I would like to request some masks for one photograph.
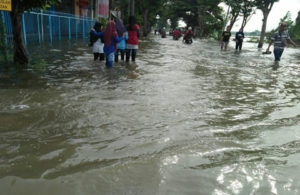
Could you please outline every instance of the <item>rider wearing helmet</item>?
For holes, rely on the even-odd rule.
[[[173,38],[174,40],[178,40],[181,36],[181,32],[180,32],[178,27],[176,27],[176,31],[175,29],[173,33]]]
[[[193,42],[192,39],[193,34],[192,29],[192,27],[189,27],[187,31],[186,31],[183,39],[184,39],[186,43],[192,43]]]
[[[162,38],[166,38],[166,28],[164,26],[161,33]]]

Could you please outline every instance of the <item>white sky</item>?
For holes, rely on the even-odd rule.
[[[294,22],[297,16],[299,10],[300,12],[300,0],[280,0],[279,2],[275,3],[268,18],[267,27],[267,31],[269,31],[277,27],[280,21],[280,18],[284,17],[284,16],[289,10],[291,13],[291,17]],[[257,30],[261,30],[263,16],[261,11],[257,10],[256,12],[248,23],[244,30],[244,31],[249,32]],[[238,31],[241,25],[241,19],[242,21],[241,17],[236,23],[233,28],[233,31]],[[227,8],[225,8],[225,13],[227,10]]]

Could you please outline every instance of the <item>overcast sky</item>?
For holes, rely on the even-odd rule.
[[[297,16],[297,15],[300,10],[300,0],[280,0],[279,2],[275,3],[268,18],[267,27],[267,31],[269,31],[277,27],[281,18],[289,11],[291,12],[291,17],[294,22]],[[253,15],[251,19],[247,25],[244,31],[249,32],[257,30],[261,30],[263,16],[261,11],[257,10],[255,15]],[[241,19],[233,26],[233,31],[237,31],[241,27]]]

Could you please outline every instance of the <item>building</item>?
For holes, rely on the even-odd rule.
[[[63,0],[60,4],[56,6],[52,6],[51,10],[59,12],[67,13],[76,15],[82,17],[86,17],[97,18],[98,16],[103,17],[107,17],[108,15],[109,4],[109,0]]]
[[[60,12],[72,14],[82,17],[88,17],[95,18],[97,0],[63,0],[60,4],[56,6],[52,6],[51,10],[58,12]]]

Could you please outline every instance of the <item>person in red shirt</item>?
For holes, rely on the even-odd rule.
[[[181,32],[180,32],[178,27],[176,27],[175,31],[173,33],[173,38],[174,40],[178,40],[181,36]]]
[[[192,39],[193,34],[192,29],[192,27],[189,27],[187,31],[186,31],[183,39],[185,42],[186,43],[192,44],[191,43],[193,42]]]
[[[127,26],[128,34],[128,39],[126,42],[126,62],[129,62],[130,58],[130,53],[131,55],[132,60],[134,63],[137,53],[139,40],[140,32],[140,28],[138,24],[136,24],[136,19],[134,16],[130,16],[129,21],[129,25]]]
[[[166,38],[166,28],[164,26],[161,33],[161,37],[163,38]]]

